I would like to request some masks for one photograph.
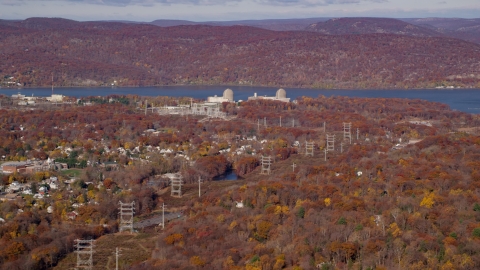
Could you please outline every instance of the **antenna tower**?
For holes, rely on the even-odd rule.
[[[75,252],[77,255],[77,260],[76,269],[86,269],[90,270],[93,269],[93,256],[94,240],[86,240],[74,239],[75,245],[74,245],[76,249]]]
[[[269,175],[271,171],[271,158],[270,156],[266,157],[262,156],[261,159],[262,166],[260,175],[261,174],[264,175]]]
[[[121,232],[129,230],[132,234],[134,232],[133,227],[133,216],[135,211],[134,208],[135,203],[134,201],[130,203],[124,203],[120,201],[119,204],[120,205],[119,210],[120,218],[119,231]]]

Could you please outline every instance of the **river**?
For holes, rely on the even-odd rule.
[[[320,95],[329,96],[339,96],[358,97],[375,98],[379,97],[388,98],[398,98],[421,99],[431,101],[444,103],[450,106],[451,109],[475,114],[480,113],[480,89],[433,89],[411,90],[334,90],[291,88],[285,88],[287,95],[292,100],[300,96],[305,96],[316,97]],[[205,99],[209,96],[222,96],[224,89],[229,88],[233,90],[235,100],[244,100],[256,93],[260,96],[275,96],[275,92],[279,89],[276,87],[258,87],[236,86],[164,86],[160,87],[136,87],[94,88],[55,88],[53,93],[76,97],[93,96],[105,96],[115,94],[123,95],[130,94],[135,94],[141,96],[160,96],[191,97],[201,99]],[[1,88],[0,93],[9,96],[19,93],[29,96],[33,95],[41,97],[51,96],[52,92],[51,88],[35,88],[15,89]]]

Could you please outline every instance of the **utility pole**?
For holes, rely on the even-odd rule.
[[[162,231],[165,227],[165,221],[164,217],[165,213],[165,205],[166,204],[162,203]]]
[[[295,172],[295,169],[297,165],[294,163],[292,164],[293,172]]]
[[[52,99],[53,97],[54,91],[53,78],[53,72],[52,74]]]
[[[327,153],[328,151],[326,147],[324,151],[325,153],[325,161],[327,161]]]
[[[116,247],[116,253],[115,251],[116,259],[116,265],[115,269],[118,270],[118,261],[119,255],[121,255],[120,251],[119,253],[119,249],[120,248]]]
[[[198,196],[200,199],[201,195],[201,178],[199,175],[198,180]]]
[[[148,101],[147,99],[145,102],[145,115],[147,115]]]

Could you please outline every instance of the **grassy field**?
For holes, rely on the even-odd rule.
[[[82,172],[82,170],[80,169],[68,169],[66,170],[61,170],[60,173],[62,175],[69,178],[75,177],[75,178],[80,176]]]
[[[126,233],[117,233],[115,234],[105,235],[96,240],[95,243],[93,258],[94,269],[115,269],[115,251],[118,246],[120,252],[118,269],[125,269],[134,264],[140,263],[148,259],[155,247],[155,243],[157,239],[157,233],[138,233],[134,234]],[[52,268],[56,270],[74,269],[76,265],[76,253],[69,253],[56,267]]]

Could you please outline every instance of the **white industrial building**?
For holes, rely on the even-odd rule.
[[[281,88],[282,89],[277,90],[276,94],[274,97],[264,96],[257,96],[257,93],[254,93],[254,96],[248,98],[248,100],[266,99],[267,100],[275,100],[285,102],[290,102],[290,98],[287,98],[286,96],[286,92],[285,90]]]
[[[227,89],[223,92],[223,96],[221,97],[217,97],[216,95],[213,97],[209,97],[207,98],[207,102],[219,103],[226,102],[234,102],[234,97],[233,92],[231,89]]]

